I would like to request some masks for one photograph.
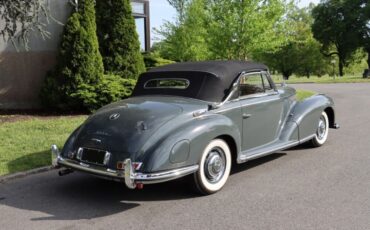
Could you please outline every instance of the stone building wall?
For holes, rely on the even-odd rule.
[[[63,26],[55,22],[51,21],[47,29],[51,34],[51,38],[46,40],[36,36],[31,36],[30,41],[30,52],[20,48],[18,53],[10,42],[6,42],[0,37],[0,109],[31,109],[40,107],[38,95],[44,78],[47,71],[52,69],[56,62],[57,51],[60,40],[60,36],[63,30]],[[67,0],[47,0],[52,14],[60,22],[65,23],[72,9]],[[0,21],[0,27],[3,22]]]

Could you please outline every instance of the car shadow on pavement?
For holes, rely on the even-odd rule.
[[[138,207],[148,201],[179,200],[202,197],[194,191],[192,183],[191,176],[186,177],[178,180],[160,184],[149,185],[145,185],[143,190],[131,190],[125,187],[123,183],[105,180],[81,173],[76,172],[70,175],[63,177],[59,177],[56,170],[10,181],[0,185],[0,205],[8,206],[13,208],[32,211],[33,215],[30,219],[34,221],[53,220],[76,220],[91,219],[108,216],[123,212]],[[239,173],[260,165],[277,159],[285,155],[285,153],[278,153],[258,159],[233,167],[232,174]]]
[[[7,182],[0,185],[0,206],[4,205],[9,207],[41,213],[41,216],[32,217],[31,220],[35,221],[50,220],[72,220],[91,219],[108,216],[123,212],[139,206],[144,202],[149,201],[178,200],[191,198],[197,196],[188,185],[188,181],[186,179],[154,185],[145,186],[143,190],[130,190],[122,183],[100,179],[95,177],[77,172],[65,177],[59,177],[56,170],[39,174]]]
[[[293,150],[304,150],[317,148],[313,146],[310,141],[303,143],[299,145],[293,147],[289,149],[288,150],[288,151]]]

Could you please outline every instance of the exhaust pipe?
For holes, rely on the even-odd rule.
[[[74,172],[72,169],[63,169],[65,170],[60,170],[58,173],[59,176],[64,176]]]

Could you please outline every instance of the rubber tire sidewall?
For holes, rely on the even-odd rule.
[[[232,160],[230,149],[227,143],[224,141],[220,139],[213,139],[207,146],[203,152],[200,162],[199,166],[199,170],[194,174],[195,184],[198,191],[203,194],[206,195],[212,194],[217,192],[221,190],[226,183],[230,173],[231,168]],[[208,154],[215,147],[221,148],[223,151],[225,155],[226,165],[224,174],[220,181],[214,184],[210,183],[207,179],[205,175],[204,164]]]
[[[326,125],[326,129],[324,138],[321,140],[317,137],[317,133],[315,133],[315,137],[312,140],[312,145],[315,147],[319,147],[323,145],[324,145],[327,140],[329,131],[329,120],[327,115],[325,111],[324,110],[320,116],[324,116],[325,121]]]

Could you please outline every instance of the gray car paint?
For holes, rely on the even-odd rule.
[[[72,134],[63,149],[62,155],[66,157],[69,151],[75,151],[80,146],[106,149],[112,150],[113,156],[108,166],[114,168],[117,162],[129,158],[137,162],[143,162],[141,172],[158,172],[191,165],[198,164],[203,151],[210,141],[216,138],[228,139],[228,143],[235,146],[235,155],[239,164],[263,153],[268,153],[299,144],[300,139],[315,134],[319,117],[322,111],[329,107],[333,107],[333,102],[329,97],[322,95],[314,96],[302,102],[294,101],[295,90],[289,87],[276,88],[277,95],[263,97],[239,99],[228,102],[216,109],[210,109],[209,102],[188,98],[167,96],[133,97],[104,107],[91,116],[81,127]],[[113,121],[109,121],[109,115],[120,112],[121,117]],[[103,145],[90,142],[93,137],[102,139]],[[252,117],[243,120],[243,113],[251,113]],[[143,124],[147,128],[143,130]]]

